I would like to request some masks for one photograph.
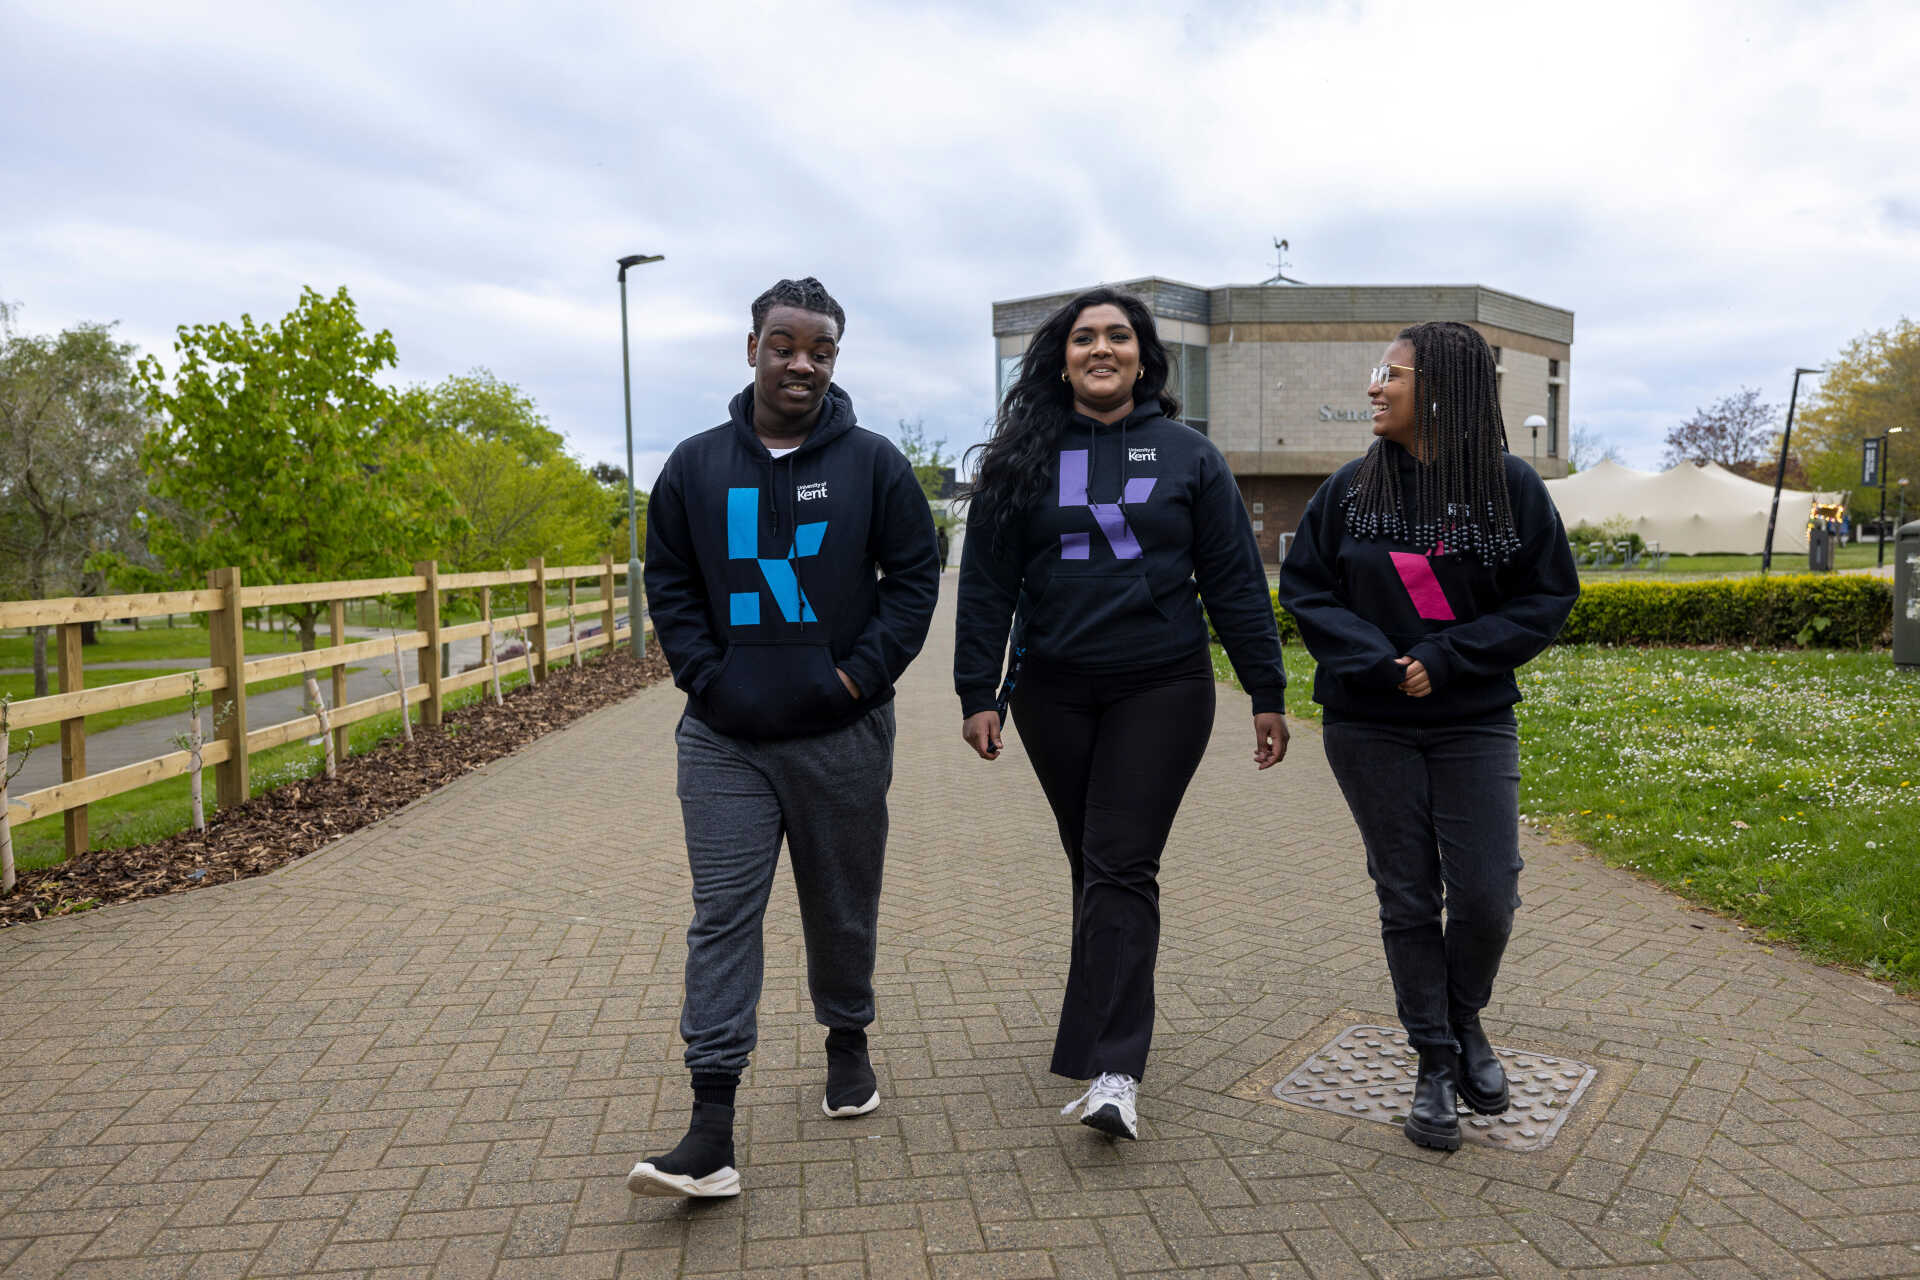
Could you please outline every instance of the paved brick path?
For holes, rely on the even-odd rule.
[[[1392,1016],[1357,840],[1308,727],[1282,770],[1256,777],[1244,701],[1223,689],[1219,734],[1176,829],[1166,866],[1161,1021],[1138,1145],[1114,1146],[1055,1114],[1073,1091],[1044,1071],[1064,967],[1065,875],[1037,789],[1016,747],[991,767],[964,755],[946,675],[948,615],[904,689],[875,1036],[885,1106],[855,1122],[820,1117],[821,1036],[805,1011],[803,956],[789,881],[774,891],[761,1050],[743,1093],[744,1197],[696,1208],[626,1194],[629,1162],[676,1139],[689,1102],[675,1032],[688,890],[671,776],[676,694],[661,688],[597,715],[278,875],[210,891],[0,933],[0,1276],[630,1277],[733,1273],[836,1276],[1381,1275],[1881,1276],[1920,1272],[1920,1009],[1877,986],[1773,951],[1568,847],[1529,846],[1526,901],[1492,1026],[1497,1040],[1598,1062],[1601,1077],[1552,1148],[1537,1154],[1417,1151],[1390,1128],[1258,1102],[1258,1086],[1348,1023]]]

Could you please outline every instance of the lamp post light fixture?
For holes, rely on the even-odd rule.
[[[1824,373],[1824,368],[1802,368],[1795,369],[1788,411],[1782,438],[1781,451],[1769,514],[1761,571],[1765,573],[1770,569],[1773,539],[1776,525],[1779,502],[1788,460],[1791,430],[1797,398],[1798,383],[1802,375]]]
[[[630,555],[627,580],[631,647],[636,662],[645,656],[645,636],[642,617],[642,565],[638,550],[632,425],[631,420],[631,389],[626,280],[628,268],[663,261],[664,255],[631,254],[618,259],[622,331],[623,381],[625,412],[627,466],[627,500],[629,523]],[[614,638],[610,635],[608,641],[610,647]]]
[[[1538,441],[1540,429],[1548,425],[1545,417],[1538,414],[1528,415],[1522,424],[1532,432],[1532,456],[1537,470],[1538,452]]]
[[[1901,433],[1905,428],[1891,427],[1882,433],[1877,463],[1879,471],[1879,508],[1877,520],[1876,567],[1884,566],[1884,557],[1888,531],[1885,522],[1885,503],[1889,462],[1888,453],[1891,435]]]

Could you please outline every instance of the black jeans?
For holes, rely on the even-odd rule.
[[[1487,1004],[1520,898],[1517,891],[1522,862],[1518,847],[1518,735],[1514,723],[1421,726],[1351,721],[1326,724],[1324,750],[1365,843],[1368,871],[1376,888],[1383,941],[1401,1022],[1413,1047],[1458,1047],[1452,1025],[1475,1017]]]
[[[1012,708],[1019,736],[1054,813],[1070,870],[1073,894],[1073,932],[1070,966],[1050,1070],[1076,1081],[1110,1071],[1143,1078],[1154,1019],[1154,978],[1160,927],[1157,877],[1161,855],[1181,800],[1210,740],[1215,706],[1214,680],[1205,651],[1149,672],[1110,676],[1028,670],[1013,693]]]

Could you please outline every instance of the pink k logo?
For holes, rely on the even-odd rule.
[[[1421,619],[1451,621],[1456,617],[1427,557],[1412,553],[1390,552],[1390,557]]]

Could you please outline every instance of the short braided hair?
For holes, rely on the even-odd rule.
[[[763,330],[767,316],[773,307],[784,305],[827,316],[834,320],[839,334],[844,335],[845,315],[840,305],[816,278],[810,276],[799,280],[782,278],[756,298],[751,307],[753,330],[756,335]]]
[[[1373,442],[1341,501],[1348,531],[1358,539],[1388,538],[1420,547],[1475,554],[1484,564],[1497,565],[1510,560],[1520,547],[1505,478],[1506,435],[1497,392],[1495,360],[1485,339],[1469,325],[1447,321],[1411,325],[1396,336],[1413,345],[1417,451],[1415,492],[1403,493],[1397,460],[1383,438]]]

